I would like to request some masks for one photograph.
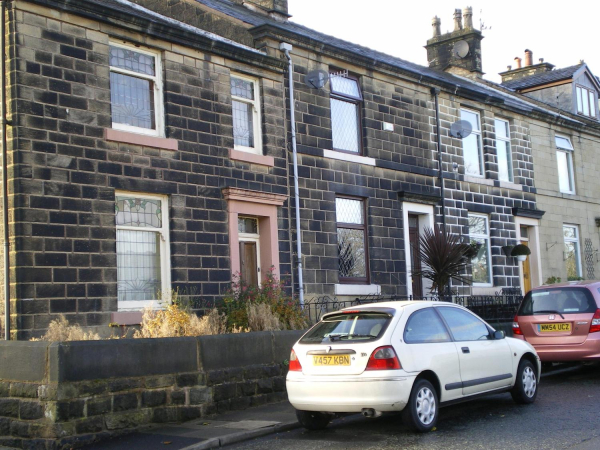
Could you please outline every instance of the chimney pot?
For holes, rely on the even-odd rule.
[[[532,56],[532,51],[528,49],[526,49],[524,53],[525,53],[524,66],[527,67],[532,65],[532,60],[533,54]]]
[[[539,58],[539,62],[540,64],[544,62],[544,58]]]
[[[516,64],[516,68],[519,69],[521,68],[521,63],[522,59],[519,57],[515,57],[514,60]]]
[[[472,18],[473,14],[471,6],[466,6],[468,7],[465,7],[463,16],[464,22],[464,29],[473,29],[473,22]]]
[[[455,9],[454,16],[454,31],[459,31],[463,29],[462,24],[462,13],[461,9]]]
[[[508,65],[507,68],[508,71],[512,70],[512,66],[510,65]]]
[[[441,36],[441,19],[436,16],[434,16],[434,18],[432,19],[433,33],[433,38]]]

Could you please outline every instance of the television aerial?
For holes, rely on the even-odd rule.
[[[459,120],[451,125],[450,129],[450,133],[454,138],[464,139],[470,135],[472,131],[472,127],[471,123],[465,120]]]
[[[320,70],[314,70],[309,72],[305,77],[304,81],[307,86],[312,89],[320,89],[325,86],[329,79],[329,75],[327,71],[318,69]]]

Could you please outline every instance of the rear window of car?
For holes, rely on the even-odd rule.
[[[376,340],[384,333],[391,320],[392,315],[387,313],[373,312],[359,312],[355,313],[341,313],[329,316],[325,318],[309,331],[299,342],[306,344],[310,343],[353,342],[359,342]]]
[[[586,288],[558,288],[554,289],[542,289],[529,292],[525,297],[517,314],[522,316],[540,314],[570,314],[593,313],[597,310],[596,303],[591,293]]]

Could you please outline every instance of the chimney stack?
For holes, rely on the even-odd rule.
[[[532,60],[533,58],[532,51],[526,48],[524,54],[525,52],[524,66],[527,67],[532,65]]]
[[[426,49],[429,67],[435,69],[444,71],[471,78],[479,79],[483,76],[481,57],[481,41],[483,37],[480,31],[473,28],[473,16],[472,7],[464,7],[464,17],[461,9],[455,9],[453,14],[454,26],[454,31],[441,34],[441,20],[436,16],[432,19],[433,37],[427,41]]]
[[[462,24],[462,14],[461,9],[455,9],[454,16],[454,31],[459,31],[463,29]]]
[[[522,67],[521,64],[522,59],[519,57],[515,57],[514,60],[516,64],[516,68],[519,69]]]
[[[288,13],[288,0],[233,0],[233,2],[244,6],[253,11],[268,15],[279,21],[286,21],[290,16]]]
[[[512,70],[512,66],[508,66],[507,71],[500,73],[502,79],[502,83],[542,73],[551,71],[554,69],[554,65],[544,62],[544,58],[539,58],[539,63],[533,64],[533,52],[527,48],[524,52],[524,61],[518,57],[515,58],[516,68]],[[522,60],[524,64],[522,65]]]
[[[433,33],[433,38],[441,36],[441,21],[437,16],[433,16],[435,17],[432,19]]]
[[[472,7],[468,6],[466,6],[464,12],[463,16],[464,22],[464,29],[467,30],[473,29],[473,24],[472,15],[473,17]]]

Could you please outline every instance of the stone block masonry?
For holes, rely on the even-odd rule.
[[[235,60],[199,50],[197,40],[189,40],[189,48],[152,36],[153,27],[135,28],[129,19],[107,9],[104,19],[92,20],[19,0],[11,5],[10,26],[15,34],[10,53],[10,113],[13,119],[9,140],[11,201],[11,263],[13,338],[26,339],[42,335],[50,322],[61,314],[84,327],[104,327],[111,322],[111,313],[118,311],[115,209],[115,191],[168,195],[170,279],[172,287],[209,305],[221,298],[231,284],[230,241],[228,231],[227,203],[221,192],[227,187],[287,196],[287,179],[282,62],[253,53],[255,61],[243,63],[244,53],[238,46]],[[164,146],[132,143],[130,139],[120,139],[112,128],[109,55],[109,44],[116,42],[152,49],[160,54],[164,115]],[[231,70],[260,78],[263,154],[273,160],[271,167],[230,159],[229,151],[234,147],[230,79]],[[292,271],[285,247],[289,241],[287,203],[278,211],[276,230],[282,246],[278,273],[289,275]]]
[[[231,410],[286,400],[285,378],[290,349],[303,332],[297,331],[284,331],[212,336],[194,338],[134,339],[61,343],[33,342],[0,342],[0,446],[56,449],[79,447],[151,423],[181,422]]]

